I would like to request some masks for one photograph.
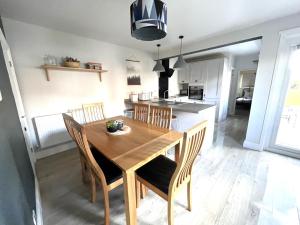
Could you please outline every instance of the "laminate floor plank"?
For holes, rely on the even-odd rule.
[[[186,210],[187,202],[185,189],[177,196],[175,203],[175,225],[299,225],[300,193],[300,160],[290,158],[267,152],[260,152],[243,149],[242,144],[246,133],[247,123],[247,116],[234,116],[216,126],[214,144],[212,148],[197,158],[193,172],[193,202],[192,213]],[[90,203],[89,186],[82,183],[80,162],[77,150],[73,149],[38,161],[37,167],[42,199],[44,225],[94,225],[104,224],[104,209],[102,191],[98,187],[96,204]],[[167,202],[150,191],[146,198],[142,200],[140,206],[137,210],[138,225],[167,225]],[[110,193],[111,225],[125,225],[123,187],[121,186]]]

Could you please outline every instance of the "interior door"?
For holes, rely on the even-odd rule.
[[[30,135],[29,134],[27,121],[23,104],[17,79],[11,55],[10,49],[6,42],[2,33],[1,31],[1,44],[5,60],[6,66],[8,72],[11,85],[13,94],[15,99],[17,109],[23,133],[25,139],[26,145],[30,160],[34,172],[35,174],[35,163],[36,159],[34,153],[34,149],[30,139]]]

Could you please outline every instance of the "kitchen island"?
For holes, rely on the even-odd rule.
[[[215,121],[216,105],[202,104],[190,103],[159,100],[154,100],[152,101],[140,101],[137,103],[142,103],[149,104],[155,106],[159,106],[170,107],[172,108],[172,112],[175,117],[172,121],[172,129],[182,132],[186,131],[194,126],[199,123],[206,120],[208,124],[204,141],[203,146],[203,153],[207,151],[211,147],[213,143],[214,127]],[[126,98],[125,102],[126,108],[131,108],[132,104],[134,103],[127,99]]]

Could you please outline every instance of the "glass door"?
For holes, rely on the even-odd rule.
[[[299,47],[293,50],[289,61],[286,83],[282,85],[285,86],[282,90],[282,102],[279,116],[277,121],[278,125],[277,133],[275,139],[275,146],[278,148],[288,150],[295,152],[300,153],[300,51]]]

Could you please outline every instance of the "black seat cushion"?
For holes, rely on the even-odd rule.
[[[108,185],[116,181],[121,178],[122,178],[122,173],[121,169],[108,159],[95,148],[93,147],[91,147],[92,154],[105,175],[106,181]]]
[[[166,194],[168,194],[169,185],[172,177],[176,169],[177,164],[173,161],[166,157],[162,155],[160,155],[136,171],[137,175],[148,182],[156,187]]]

